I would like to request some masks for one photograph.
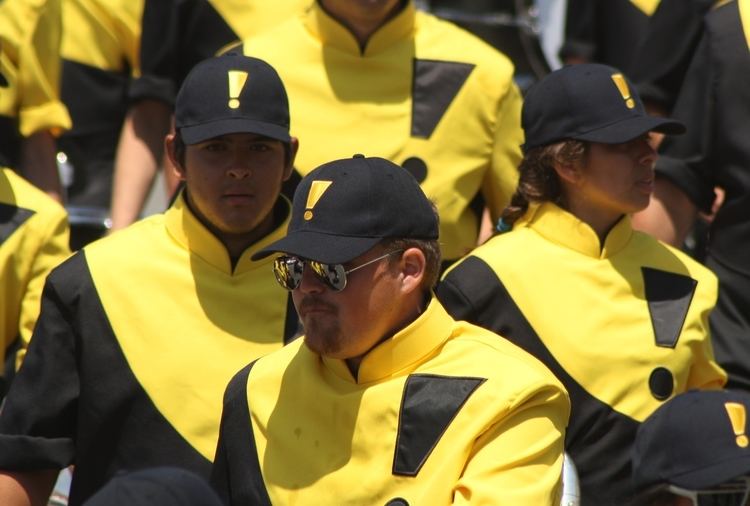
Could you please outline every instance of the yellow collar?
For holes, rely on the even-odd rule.
[[[269,263],[272,259],[271,257],[258,261],[253,261],[249,258],[256,252],[284,236],[290,217],[290,205],[287,199],[281,195],[276,205],[284,208],[286,212],[284,222],[276,227],[272,232],[245,250],[238,261],[234,270],[232,272],[229,254],[222,242],[202,224],[189,208],[185,201],[184,192],[182,192],[171,207],[165,213],[165,224],[168,232],[173,239],[189,251],[228,275],[238,275]]]
[[[334,47],[344,52],[360,56],[368,57],[383,52],[397,42],[412,36],[416,25],[416,10],[412,1],[408,2],[405,8],[373,34],[368,41],[363,53],[354,35],[343,25],[328,14],[317,1],[307,10],[304,19],[304,23],[308,31],[325,45]]]
[[[738,7],[742,26],[746,39],[748,45],[748,49],[750,49],[750,0],[738,0]]]
[[[619,221],[607,235],[603,249],[595,231],[587,224],[580,220],[572,214],[552,203],[547,202],[540,205],[532,205],[524,217],[516,223],[518,227],[528,227],[550,241],[593,258],[608,258],[622,250],[628,243],[632,235],[632,229],[630,217],[626,215]]]
[[[379,344],[364,356],[359,368],[357,384],[365,384],[374,382],[391,377],[409,374],[428,357],[432,355],[432,352],[450,338],[454,325],[454,321],[448,314],[440,303],[433,297],[425,311],[414,321],[391,338]],[[354,381],[344,360],[323,357],[323,363],[339,377],[348,381]]]

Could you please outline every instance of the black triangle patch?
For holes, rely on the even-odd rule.
[[[423,374],[415,374],[409,376],[406,382],[402,399],[393,468],[393,475],[416,476],[454,418],[464,404],[485,379],[481,378],[453,377]]]
[[[2,244],[35,213],[34,211],[8,204],[0,203],[0,244]]]
[[[475,65],[471,64],[447,61],[423,60],[415,59],[413,68],[412,113],[411,136],[428,139],[432,134],[439,122],[473,70]]]
[[[648,303],[649,310],[657,346],[674,348],[678,340],[697,285],[697,281],[688,276],[646,267],[642,267],[646,298]]]

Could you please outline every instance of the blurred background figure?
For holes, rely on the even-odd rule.
[[[3,77],[0,83],[0,157],[3,165],[12,167],[33,184],[61,203],[63,196],[55,156],[55,138],[71,126],[70,117],[59,96],[60,82],[60,64],[59,53],[61,33],[61,0],[3,0],[0,4],[0,73]]]
[[[633,482],[639,494],[632,506],[746,506],[750,504],[750,450],[747,421],[750,408],[750,394],[738,391],[690,391],[672,398],[654,412],[639,428],[633,449]]]
[[[128,103],[128,94],[132,78],[138,75],[138,58],[143,0],[65,0],[62,7],[63,31],[61,48],[62,66],[62,83],[61,96],[71,115],[73,128],[61,136],[58,142],[57,160],[66,194],[66,201],[71,223],[71,248],[76,250],[93,240],[102,236],[109,226],[109,208],[111,197],[115,154]]]
[[[245,38],[268,29],[301,11],[311,0],[145,0],[141,31],[140,64],[141,74],[129,91],[130,101],[117,151],[112,199],[112,228],[116,230],[128,225],[139,218],[159,169],[165,161],[165,195],[159,199],[162,203],[169,199],[177,186],[177,177],[164,157],[163,141],[171,126],[171,118],[175,95],[187,73],[196,63]]]

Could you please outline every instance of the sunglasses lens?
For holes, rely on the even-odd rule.
[[[273,269],[277,282],[284,288],[288,290],[293,290],[298,287],[302,279],[303,266],[303,262],[297,258],[293,257],[279,257],[274,262]]]
[[[341,264],[327,264],[311,261],[308,264],[315,274],[329,286],[334,290],[339,291],[343,290],[346,285],[346,274],[344,268]]]
[[[722,492],[720,493],[698,493],[697,500],[698,506],[746,506],[746,494],[743,492]]]

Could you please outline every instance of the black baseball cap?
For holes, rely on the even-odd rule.
[[[522,111],[522,125],[525,135],[524,151],[567,139],[572,139],[609,144],[624,143],[650,131],[668,134],[681,134],[685,132],[685,126],[676,120],[648,115],[634,85],[617,69],[603,64],[578,64],[563,67],[547,75],[529,89],[524,99]]]
[[[747,422],[750,417],[750,394],[744,392],[727,390],[705,391],[692,390],[676,396],[662,405],[639,427],[633,449],[633,480],[637,491],[642,492],[652,486],[663,484],[673,485],[690,490],[697,490],[715,486],[738,477],[750,475],[750,434]]]
[[[252,133],[289,143],[290,116],[286,90],[277,72],[265,61],[233,52],[204,60],[193,67],[180,88],[175,103],[175,126],[186,144],[194,144],[218,136],[233,133]]]
[[[294,194],[291,219],[286,236],[253,255],[254,260],[279,252],[330,264],[347,262],[365,253],[386,238],[416,239],[433,240],[438,238],[438,220],[432,205],[411,173],[392,162],[382,158],[355,155],[351,158],[338,160],[321,165],[302,179]]]
[[[184,469],[173,467],[153,467],[130,472],[124,471],[114,477],[103,487],[85,502],[83,506],[221,506],[221,501],[214,491],[204,479],[193,472]]]

